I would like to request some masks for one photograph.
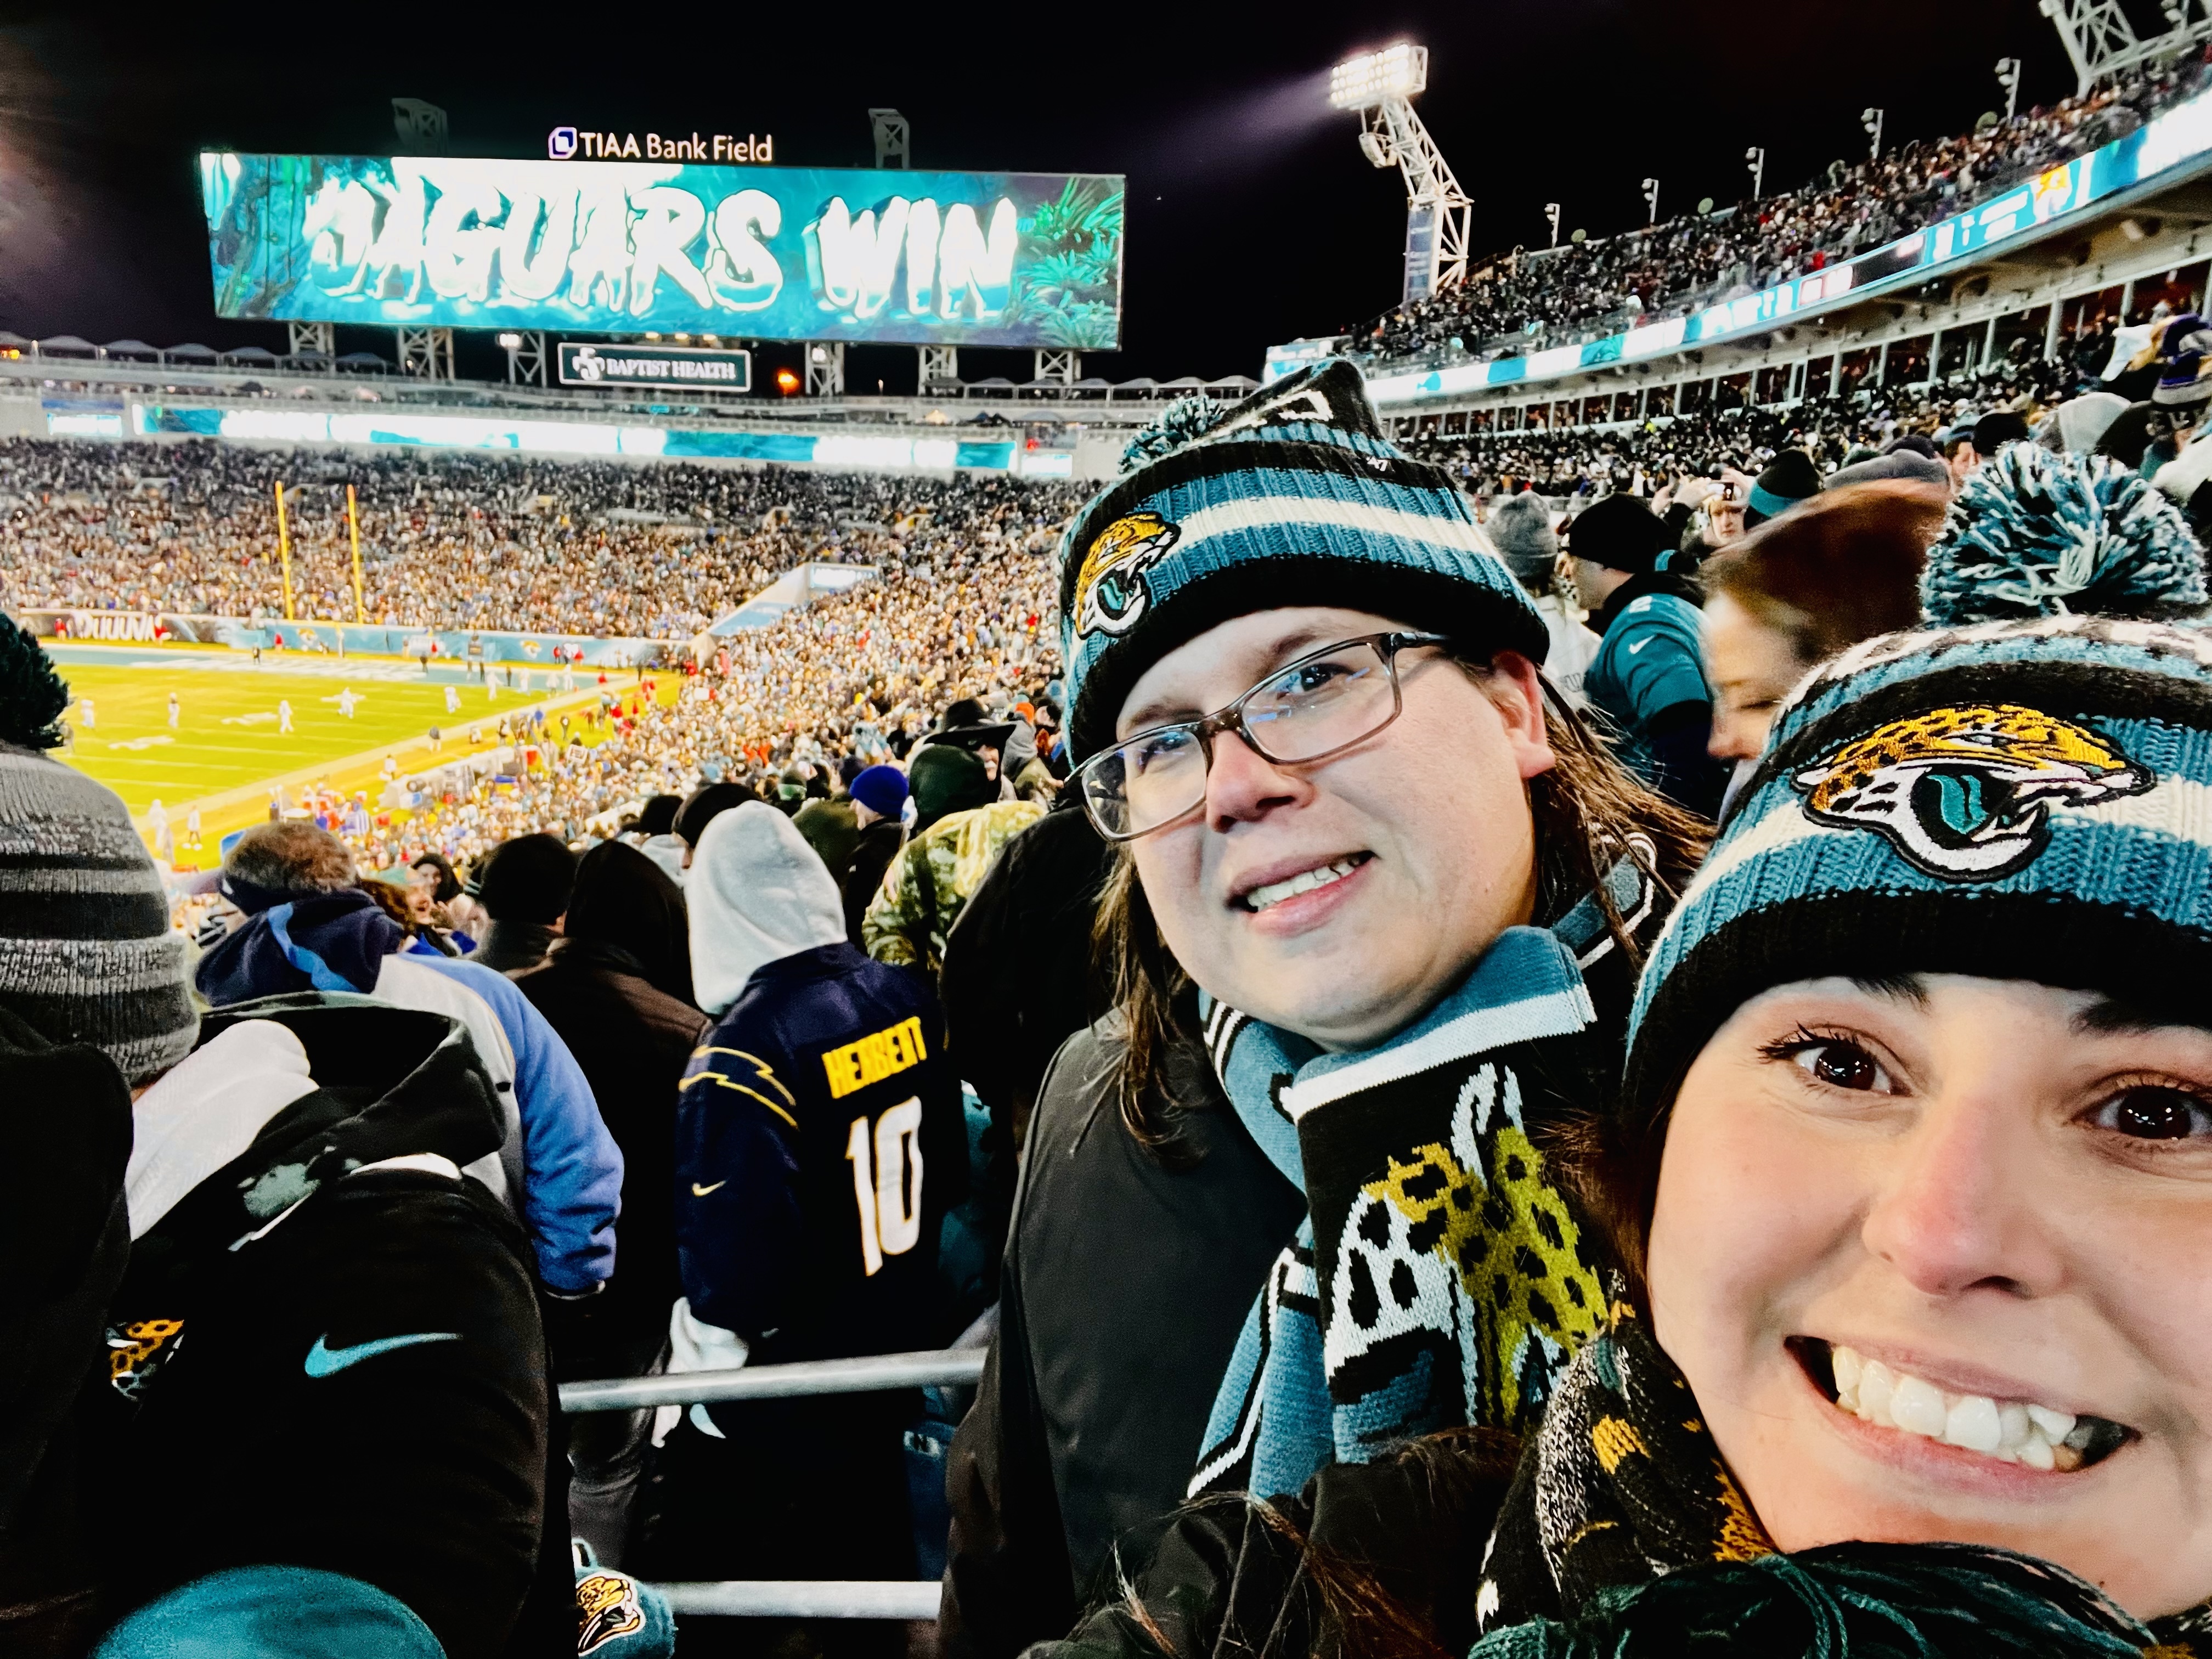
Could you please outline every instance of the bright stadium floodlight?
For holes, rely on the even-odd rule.
[[[1389,100],[1410,99],[1426,89],[1428,49],[1402,43],[1351,58],[1334,66],[1330,77],[1329,102],[1332,107],[1345,110],[1367,109]]]
[[[1328,102],[1335,109],[1358,112],[1361,119],[1360,148],[1370,163],[1380,169],[1397,166],[1408,190],[1403,301],[1409,304],[1463,282],[1467,267],[1471,204],[1409,101],[1427,86],[1428,52],[1425,47],[1402,42],[1339,63],[1331,72]]]

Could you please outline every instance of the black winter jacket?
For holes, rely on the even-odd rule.
[[[1256,1286],[1305,1211],[1302,1195],[1269,1164],[1220,1095],[1201,1045],[1188,1038],[1169,1055],[1169,1092],[1182,1110],[1181,1157],[1165,1164],[1143,1150],[1121,1123],[1107,1084],[1121,1044],[1110,1018],[1067,1041],[1046,1077],[1030,1130],[1002,1279],[1001,1320],[976,1403],[956,1436],[947,1478],[954,1522],[939,1623],[949,1659],[1000,1659],[1070,1629],[1084,1595],[1121,1532],[1165,1516],[1182,1501],[1200,1451],[1208,1412]]]
[[[14,1015],[0,1010],[0,1115],[15,1178],[0,1216],[0,1257],[9,1264],[10,1292],[0,1310],[0,1651],[27,1659],[76,1652],[94,1634],[94,1577],[76,1504],[76,1439],[70,1409],[86,1377],[101,1359],[107,1302],[123,1276],[131,1248],[123,1182],[132,1144],[131,1105],[125,1081],[107,1056],[89,1044],[51,1044]]]
[[[882,884],[884,874],[905,842],[903,827],[897,819],[878,819],[860,830],[841,869],[832,869],[838,878],[848,941],[862,947],[861,919]]]
[[[1012,1211],[1019,1147],[1052,1060],[1065,1042],[1103,1012],[1110,1000],[1093,981],[1091,934],[1101,890],[1115,857],[1070,793],[1048,814],[1009,839],[957,921],[946,941],[940,984],[950,1044],[961,1075],[988,1109],[992,1121],[984,1136],[981,1206],[987,1250],[986,1285],[994,1285]]]
[[[463,1028],[447,1018],[356,999],[307,994],[238,1005],[202,1022],[202,1044],[240,1019],[276,1019],[299,1036],[319,1086],[276,1114],[245,1152],[201,1182],[137,1242],[110,1317],[111,1364],[82,1399],[88,1501],[129,1517],[101,1529],[105,1599],[112,1617],[193,1577],[233,1565],[272,1562],[323,1568],[376,1583],[422,1616],[453,1659],[501,1654],[540,1570],[549,1449],[547,1366],[525,1237],[501,1204],[471,1181],[418,1168],[351,1172],[394,1157],[430,1153],[460,1166],[496,1148],[504,1123],[499,1103]]]
[[[624,1166],[617,1269],[590,1315],[606,1328],[610,1346],[592,1354],[562,1355],[564,1366],[576,1374],[625,1374],[651,1360],[667,1334],[672,1304],[682,1293],[678,1276],[673,1216],[675,1109],[678,1086],[690,1057],[712,1025],[702,1012],[649,983],[635,959],[586,941],[570,939],[556,946],[549,962],[516,977],[517,986],[568,1046],[592,1088],[607,1128],[621,1149]],[[587,1372],[593,1363],[609,1366],[606,1372]]]

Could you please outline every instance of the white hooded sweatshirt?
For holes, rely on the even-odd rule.
[[[754,972],[769,963],[847,939],[839,888],[823,861],[782,813],[762,802],[749,802],[714,817],[700,836],[685,886],[693,977],[699,1007],[717,1019],[735,1002]]]

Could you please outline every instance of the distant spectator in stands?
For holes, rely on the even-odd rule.
[[[957,746],[932,743],[915,750],[907,769],[916,815],[911,829],[918,837],[947,814],[984,805],[997,799],[997,788],[979,758]]]
[[[2006,444],[2027,440],[2032,434],[2027,422],[2019,412],[2011,409],[1998,409],[1984,415],[1975,422],[1972,431],[1972,445],[1978,457],[1983,460],[1993,457]]]
[[[834,877],[843,870],[860,836],[860,827],[850,793],[841,791],[835,794],[806,799],[793,816],[793,822],[808,844],[813,847]]]
[[[1867,637],[1919,625],[1919,577],[1926,551],[1942,529],[1949,496],[1944,484],[1889,479],[1834,487],[1707,562],[1702,574],[1706,596],[1701,623],[1705,668],[1715,697],[1710,750],[1715,758],[1735,765],[1739,781],[1759,758],[1778,705],[1814,666]]]
[[[540,1279],[556,1295],[592,1295],[611,1273],[623,1162],[585,1079],[566,1046],[505,976],[477,962],[398,954],[402,931],[357,884],[353,855],[335,836],[307,822],[286,820],[246,830],[225,858],[221,890],[247,916],[245,923],[204,955],[194,975],[199,992],[216,1007],[305,989],[349,992],[453,1018],[466,1030],[507,1114],[506,1139],[497,1153],[470,1165],[467,1171],[507,1200],[531,1235]]]
[[[693,1004],[685,906],[682,893],[645,854],[619,842],[606,842],[580,859],[563,932],[545,963],[516,976],[515,984],[567,1044],[591,1086],[606,1127],[623,1152],[624,1168],[617,1267],[604,1295],[581,1305],[571,1328],[555,1331],[562,1381],[643,1375],[655,1365],[667,1341],[671,1310],[679,1294],[674,1236],[672,1135],[678,1081],[710,1023]],[[603,1565],[619,1566],[625,1558],[652,1413],[584,1413],[570,1422],[570,1514],[575,1533],[591,1543]]]
[[[1544,619],[1550,640],[1543,672],[1569,699],[1580,702],[1586,671],[1595,658],[1601,641],[1569,607],[1570,592],[1561,568],[1559,543],[1553,528],[1551,509],[1544,498],[1532,491],[1512,495],[1492,509],[1485,528],[1498,551]]]
[[[683,867],[688,872],[700,839],[708,823],[720,814],[744,803],[760,799],[753,791],[738,783],[721,781],[704,785],[685,798],[672,820],[673,833],[683,844]]]
[[[859,832],[843,866],[837,872],[849,942],[861,945],[861,918],[882,883],[884,872],[905,841],[902,815],[908,796],[908,776],[896,767],[885,764],[863,769],[852,781],[851,797]]]
[[[1802,449],[1791,447],[1783,449],[1752,483],[1746,500],[1744,523],[1747,532],[1778,517],[1820,492],[1821,479],[1809,456]]]
[[[477,898],[489,921],[472,960],[501,973],[518,973],[542,963],[560,933],[575,881],[575,856],[559,837],[542,833],[515,837],[492,849],[477,878]]]
[[[939,1224],[966,1193],[966,1145],[958,1079],[948,1059],[934,992],[915,979],[870,961],[846,940],[837,886],[781,813],[753,803],[718,817],[702,836],[687,890],[694,977],[702,1005],[718,1022],[691,1060],[675,1106],[675,1225],[684,1302],[676,1320],[679,1343],[706,1363],[775,1364],[933,1347],[950,1339],[936,1273]],[[919,1401],[893,1392],[695,1407],[666,1440],[651,1573],[667,1577],[912,1578],[915,1568],[901,1434]]]
[[[1622,757],[1653,787],[1683,806],[1708,816],[1717,809],[1724,777],[1706,751],[1711,721],[1711,694],[1702,671],[1698,641],[1698,590],[1687,581],[1656,568],[1666,544],[1665,526],[1644,502],[1620,494],[1598,501],[1570,523],[1569,539],[1577,588],[1602,642],[1583,685],[1589,705],[1607,718],[1622,742]]]
[[[1975,445],[1972,428],[1967,426],[1954,426],[1942,434],[1940,439],[1942,456],[1950,474],[1954,493],[1975,471],[1981,459]]]
[[[635,830],[639,850],[653,861],[681,889],[684,872],[684,844],[674,832],[676,816],[683,803],[682,796],[661,793],[648,799],[641,808]]]
[[[1045,1073],[1062,1043],[1105,1011],[1111,992],[1094,982],[1092,931],[1113,854],[1072,794],[1044,817],[1012,836],[963,909],[945,943],[941,988],[949,1035],[965,1079],[991,1114],[992,1126],[985,1139],[981,1210],[987,1224],[987,1284],[995,1291],[997,1266],[1012,1211],[1017,1161]]]
[[[934,978],[942,964],[947,939],[966,902],[985,878],[1002,848],[1015,835],[1046,815],[1047,807],[1028,800],[994,800],[986,805],[947,813],[913,836],[896,858],[862,918],[863,948],[876,960],[915,969]]]
[[[2093,391],[2067,400],[2051,410],[2035,431],[2036,441],[2056,452],[2087,454],[2095,452],[2109,428],[2130,407],[2125,400],[2108,392]]]
[[[441,854],[425,851],[410,866],[404,897],[411,924],[417,933],[434,932],[438,941],[451,948],[438,954],[470,954],[477,949],[477,940],[454,919],[457,906],[473,913],[476,902],[466,896],[449,861]],[[422,945],[421,950],[436,949],[435,945]]]

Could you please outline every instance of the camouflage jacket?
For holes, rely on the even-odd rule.
[[[862,945],[872,957],[890,964],[921,968],[934,977],[940,970],[947,938],[966,901],[978,888],[1007,840],[1046,814],[1045,804],[1014,799],[948,815],[904,847],[890,866],[861,922]]]

